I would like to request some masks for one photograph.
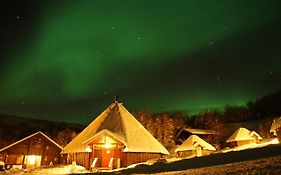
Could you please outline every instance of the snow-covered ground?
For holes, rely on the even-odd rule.
[[[191,169],[179,171],[168,172],[164,172],[153,174],[156,175],[190,175],[188,174],[195,175],[203,175],[207,174],[212,175],[216,175],[237,174],[263,174],[280,175],[281,173],[281,156],[275,156],[273,157],[258,159],[250,161],[245,161],[234,163],[227,164],[223,165],[213,166],[208,167]]]
[[[97,174],[170,174],[174,175],[177,174],[181,175],[186,174],[195,174],[193,175],[202,174],[281,174],[281,145],[276,144],[277,140],[275,139],[266,141],[260,144],[250,144],[245,146],[222,150],[214,154],[207,156],[199,157],[177,158],[163,159],[159,161],[153,161],[151,160],[145,163],[140,163],[124,168],[108,172],[90,173],[83,167],[76,165],[64,165],[48,167],[43,167],[30,170],[11,169],[11,170],[0,172],[0,175],[10,175],[14,174],[17,175],[21,174],[34,175],[56,175],[79,174],[87,173],[96,175]]]
[[[76,173],[85,173],[89,172],[83,167],[78,165],[60,165],[58,166],[42,167],[29,170],[19,169],[16,168],[8,170],[3,171],[1,172],[0,170],[0,175],[21,175],[19,174],[28,175],[64,175]]]

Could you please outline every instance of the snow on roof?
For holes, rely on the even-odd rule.
[[[18,144],[19,143],[24,141],[36,135],[40,134],[55,145],[62,150],[62,147],[49,137],[42,132],[40,131],[38,132],[37,132],[24,138],[9,145],[1,149],[0,148],[0,152],[1,152],[13,146]]]
[[[257,132],[253,131],[251,131],[250,134],[251,137],[255,136],[260,140],[262,140],[262,138]]]
[[[184,130],[191,133],[192,134],[220,134],[216,132],[217,131],[211,130],[199,129],[185,128],[186,129],[182,129]]]
[[[276,134],[276,130],[281,127],[281,117],[277,118],[273,121],[270,131],[270,132],[274,132],[272,133]]]
[[[197,145],[198,146],[202,146],[204,150],[210,150],[215,151],[216,149],[216,148],[199,137],[195,135],[191,135],[189,138],[178,147],[175,150],[175,152],[182,151],[192,150],[196,150]]]
[[[144,128],[142,124],[138,122],[126,108],[120,103],[116,101],[107,108],[77,136],[63,149],[62,153],[71,153],[86,152],[87,144],[91,140],[95,137],[95,135],[102,131],[106,130],[106,132],[113,136],[123,143],[126,147],[126,152],[145,152],[156,153],[169,154],[166,148],[160,143]]]
[[[228,138],[226,142],[240,141],[247,140],[251,140],[255,139],[251,136],[255,136],[254,135],[258,137],[258,139],[262,140],[262,138],[259,134],[254,131],[252,131],[252,132],[245,128],[240,128],[238,129]]]
[[[116,140],[122,143],[126,146],[127,145],[125,140],[122,140],[124,139],[120,137],[110,131],[106,129],[105,129],[101,131],[96,134],[84,142],[82,143],[84,144],[88,144],[94,141],[96,141],[96,139],[99,139],[101,136],[102,138],[99,140],[98,140],[99,142],[100,143],[106,143],[106,139],[108,139],[107,137],[110,137],[111,139],[109,140],[113,141]],[[104,137],[102,136],[108,136],[106,137]]]

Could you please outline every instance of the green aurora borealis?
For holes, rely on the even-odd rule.
[[[281,84],[281,46],[280,39],[281,23],[280,1],[246,1],[242,0],[232,1],[215,0],[203,1],[188,0],[178,1],[114,1],[82,0],[80,1],[55,1],[25,2],[26,6],[16,1],[6,6],[3,13],[7,18],[2,17],[0,31],[2,51],[0,83],[0,112],[16,114],[36,118],[86,123],[91,120],[112,102],[115,94],[119,94],[121,100],[129,110],[135,111],[145,109],[153,112],[170,111],[182,111],[192,113],[208,108],[221,108],[227,105],[240,105],[279,89]],[[8,9],[17,6],[16,10]],[[19,8],[19,14],[14,14]]]

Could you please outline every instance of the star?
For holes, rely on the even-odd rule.
[[[138,40],[142,39],[140,38],[142,37],[138,37]]]

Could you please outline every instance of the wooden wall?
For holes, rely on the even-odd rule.
[[[121,163],[121,167],[127,167],[127,166],[135,163],[144,162],[151,159],[158,159],[163,157],[163,155],[158,153],[132,153],[122,152],[120,163]],[[74,153],[72,154],[68,154],[67,159],[67,161],[70,165],[74,160],[76,163],[77,164],[83,166],[88,169],[89,169],[92,161],[93,161],[93,157],[92,156],[91,158],[91,153]],[[101,162],[102,156],[101,158],[100,150],[96,150],[94,153],[95,156],[94,157],[98,157],[97,167],[99,167],[101,166]]]
[[[163,154],[155,153],[137,153],[127,152],[123,152],[121,160],[121,167],[126,167],[132,164],[143,162],[144,162],[151,159],[158,159],[163,157]]]
[[[90,168],[90,153],[85,152],[83,153],[78,153],[68,154],[67,156],[67,160],[68,164],[73,164],[71,163],[76,162],[77,165],[79,165],[83,166],[88,169]]]
[[[253,143],[253,141],[251,140],[245,140],[243,141],[239,141],[229,142],[228,141],[227,146],[231,147],[234,147],[243,145],[251,143]]]
[[[279,143],[281,143],[281,128],[280,126],[277,130],[276,128],[276,132]]]
[[[186,157],[193,155],[197,155],[196,150],[190,150],[186,151],[181,151],[177,152],[177,156],[179,157],[183,157],[181,158]],[[202,149],[201,152],[202,152],[202,156],[205,156],[210,154],[214,152],[215,151],[206,150]]]

